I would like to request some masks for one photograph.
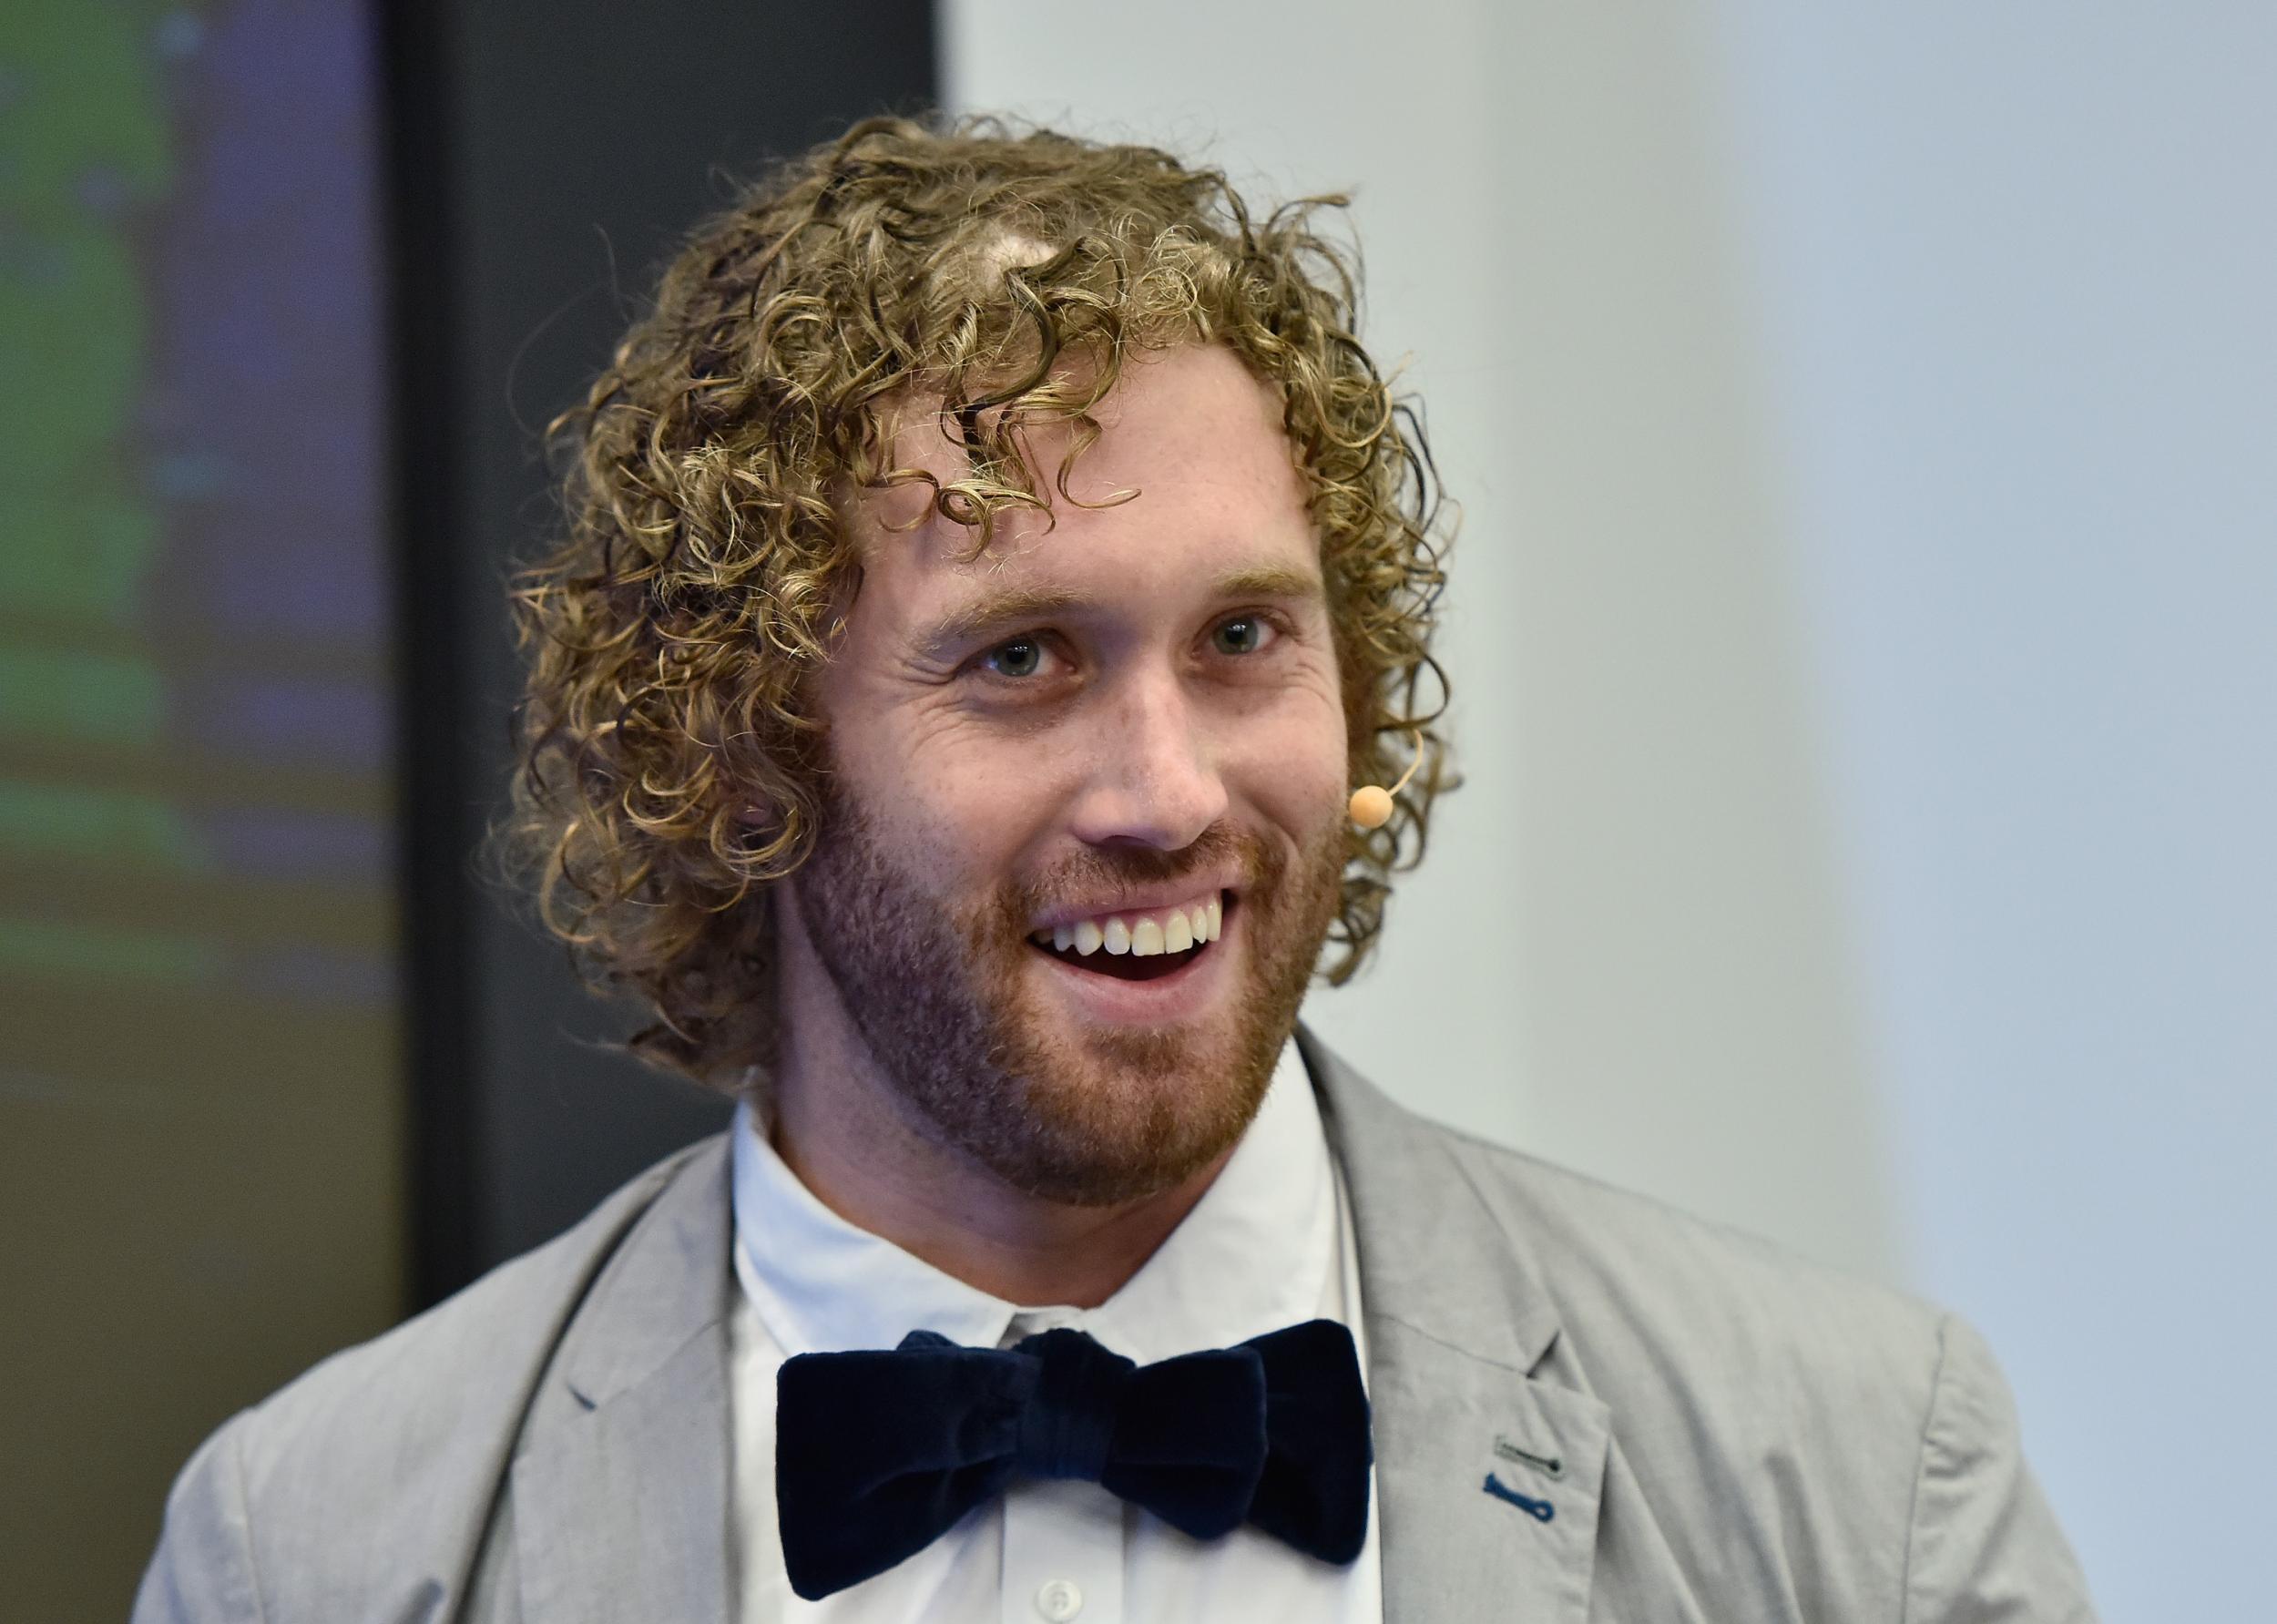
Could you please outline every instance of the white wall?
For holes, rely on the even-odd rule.
[[[1953,1302],[1987,1328],[2017,1386],[2034,1455],[2111,1620],[2253,1617],[2241,1558],[2265,1526],[2277,1406],[2250,1363],[2272,1344],[2277,1157],[2277,223],[2263,201],[2277,150],[2277,12],[2181,6],[2097,22],[2075,5],[1798,7],[1722,0],[1646,8],[1447,0],[1384,12],[1343,0],[1303,8],[1169,0],[1099,21],[1037,0],[948,0],[943,12],[951,101],[1210,152],[1267,193],[1357,186],[1378,353],[1411,352],[1449,485],[1465,503],[1448,640],[1466,771],[1423,872],[1402,888],[1384,960],[1363,986],[1314,998],[1308,1016],[1386,1086],[1434,1113]]]
[[[1808,546],[1802,578],[1861,955],[1915,1279],[1986,1329],[2019,1392],[2037,1458],[2114,1620],[2249,1619],[2272,1612],[2258,1561],[2276,1507],[2277,1409],[2267,1370],[2277,1335],[2277,468],[2276,10],[2262,5],[1799,7],[1729,0],[1724,41],[1755,250],[1761,352],[1777,379],[1784,479]]]

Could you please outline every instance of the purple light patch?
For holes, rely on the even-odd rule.
[[[147,394],[146,450],[162,469],[198,471],[195,479],[151,482],[168,501],[167,553],[149,586],[152,614],[187,613],[238,630],[304,639],[347,636],[372,646],[384,636],[385,391],[377,212],[370,180],[377,167],[368,29],[359,8],[249,0],[209,15],[170,72],[182,126],[194,130],[149,256],[158,352]]]
[[[391,697],[369,682],[283,678],[220,677],[178,679],[172,699],[175,726],[202,749],[268,761],[313,758],[347,768],[369,770],[385,761],[390,745]]]
[[[368,816],[294,812],[265,807],[249,807],[208,814],[196,820],[201,836],[221,871],[244,877],[285,880],[334,880],[345,885],[368,886],[391,871],[393,856],[393,832],[378,811]]]
[[[394,962],[376,954],[352,954],[299,945],[289,951],[271,951],[242,955],[231,968],[230,980],[240,990],[255,996],[379,1009],[391,1007],[400,993]]]

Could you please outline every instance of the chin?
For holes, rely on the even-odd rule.
[[[1212,1022],[1208,1027],[1122,1027],[1070,1032],[1023,1045],[1027,1062],[1005,1073],[1004,1110],[963,1111],[954,1122],[936,1122],[995,1175],[1023,1192],[1072,1205],[1105,1207],[1141,1200],[1178,1187],[1220,1160],[1247,1130],[1269,1087],[1285,1031],[1266,1041]]]

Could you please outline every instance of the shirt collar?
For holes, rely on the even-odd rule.
[[[1179,1227],[1116,1295],[1095,1309],[1016,1305],[975,1289],[839,1217],[812,1195],[773,1150],[749,1104],[738,1108],[731,1137],[735,1270],[754,1311],[784,1353],[895,1346],[911,1329],[929,1328],[963,1345],[988,1347],[1053,1326],[1078,1328],[1142,1364],[1200,1348],[1226,1345],[1315,1316],[1335,1258],[1335,1199],[1328,1147],[1304,1063],[1293,1040],[1284,1047],[1260,1111],[1219,1175]]]

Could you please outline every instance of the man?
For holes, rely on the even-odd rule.
[[[575,451],[569,538],[518,593],[533,664],[518,821],[556,929],[654,1015],[638,1050],[741,1098],[734,1129],[644,1174],[567,1234],[230,1422],[184,1470],[138,1610],[140,1619],[2082,1619],[2089,1610],[2071,1558],[2023,1466],[2003,1383],[1976,1336],[1932,1311],[1405,1115],[1296,1025],[1324,946],[1339,980],[1374,945],[1393,870],[1418,855],[1443,769],[1433,716],[1417,710],[1438,587],[1424,450],[1354,339],[1353,285],[1302,206],[1255,220],[1219,177],[1139,149],[881,120],[800,161],[695,239],[564,436]]]

